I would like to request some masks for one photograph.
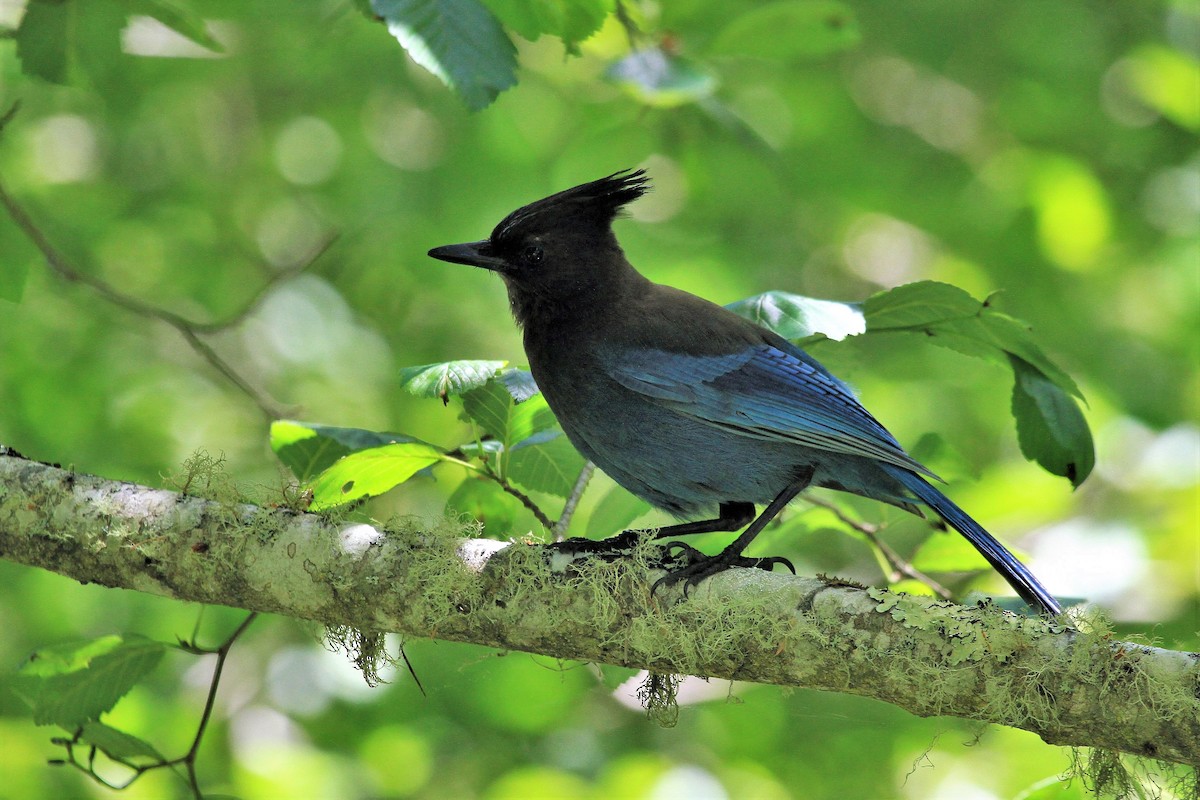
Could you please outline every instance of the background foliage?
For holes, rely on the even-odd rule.
[[[618,228],[630,259],[650,276],[726,303],[770,289],[856,302],[881,288],[927,278],[955,284],[1032,325],[1039,344],[1081,384],[1098,447],[1097,470],[1077,492],[1021,458],[1012,424],[1010,371],[898,333],[819,344],[813,352],[858,388],[870,409],[951,484],[950,494],[1030,558],[1032,569],[1058,594],[1091,598],[1120,625],[1178,649],[1200,649],[1197,576],[1200,384],[1200,17],[1193,3],[725,3],[702,0],[622,6],[623,26],[608,4],[488,0],[483,26],[516,45],[506,74],[503,40],[467,72],[454,42],[413,54],[458,89],[458,96],[401,52],[403,13],[458,20],[470,2],[374,2],[385,22],[368,21],[361,2],[65,2],[0,2],[0,24],[25,34],[0,44],[0,107],[23,103],[0,137],[0,180],[76,266],[134,296],[194,319],[220,321],[242,310],[272,275],[298,265],[335,231],[339,239],[304,275],[276,285],[247,318],[207,339],[242,374],[306,422],[402,433],[447,448],[474,436],[454,407],[404,391],[405,367],[462,358],[520,361],[520,345],[498,280],[424,257],[430,246],[483,237],[508,210],[553,191],[635,164],[649,169],[656,187]],[[1025,733],[913,717],[870,700],[753,686],[687,685],[678,726],[667,730],[644,718],[619,674],[441,642],[406,644],[428,697],[404,674],[377,690],[317,643],[319,632],[283,619],[257,624],[233,652],[200,765],[202,784],[244,796],[1009,797],[1064,770],[1070,757]],[[108,476],[158,484],[198,447],[225,455],[228,472],[269,499],[281,482],[261,411],[163,324],[119,309],[83,284],[57,278],[8,219],[0,222],[0,441],[38,458]],[[83,586],[0,562],[0,655],[11,669],[35,647],[127,631],[169,641],[195,627],[196,609],[131,593]],[[211,663],[173,653],[105,719],[172,753],[188,745]],[[797,505],[755,548],[792,557],[800,569],[882,582],[873,551],[826,510]],[[16,694],[0,683],[0,770],[13,797],[97,794],[79,775],[43,765],[55,752]],[[957,537],[932,535],[922,522],[864,502],[849,512],[884,527],[888,542],[958,589],[1000,587],[987,574],[971,582]],[[371,512],[437,516],[466,483],[446,465],[375,502]],[[632,511],[605,478],[595,478],[571,533],[604,534]],[[491,533],[542,532],[531,513],[513,501],[488,522]],[[220,608],[204,614],[200,638],[220,639],[240,617]],[[165,774],[135,785],[130,795],[157,797],[183,788]]]

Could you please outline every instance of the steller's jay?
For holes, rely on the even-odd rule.
[[[689,562],[662,580],[690,585],[731,566],[772,567],[784,558],[743,558],[743,549],[800,492],[810,485],[855,493],[919,513],[918,500],[967,538],[1028,604],[1053,615],[1062,607],[1026,568],[991,535],[922,476],[937,478],[908,454],[844,384],[798,346],[728,310],[686,292],[649,281],[629,264],[610,226],[622,207],[648,191],[644,171],[624,171],[552,195],[512,212],[483,241],[433,248],[430,257],[492,270],[503,278],[534,378],[569,439],[577,449],[628,491],[684,520],[718,512],[716,517],[663,527],[656,538],[748,528],[718,555],[707,557],[681,543],[671,543],[690,554]],[[767,507],[754,519],[756,504]]]

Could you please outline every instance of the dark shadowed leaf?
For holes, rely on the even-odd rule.
[[[1089,427],[1074,399],[1033,365],[1016,356],[1010,356],[1015,377],[1012,401],[1012,410],[1017,422],[1018,438],[1023,454],[1053,474],[1066,477],[1076,488],[1088,477],[1094,466],[1094,445]]]
[[[509,368],[501,371],[497,379],[504,385],[512,396],[515,402],[520,403],[541,392],[530,371],[516,368]]]
[[[456,91],[470,109],[481,110],[494,101],[498,94],[516,83],[516,50],[496,18],[485,6],[475,0],[371,0],[372,9],[382,18],[390,32],[414,60]]]

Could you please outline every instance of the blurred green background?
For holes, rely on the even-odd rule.
[[[1020,457],[1009,409],[1011,378],[1004,370],[910,338],[879,336],[823,344],[813,352],[858,389],[866,404],[908,446],[935,431],[945,443],[930,465],[952,480],[950,494],[1021,553],[1055,594],[1090,598],[1117,621],[1119,634],[1200,650],[1200,6],[1193,2],[817,2],[846,28],[828,48],[785,26],[762,38],[763,58],[725,54],[734,27],[761,4],[692,0],[635,6],[645,39],[682,77],[668,89],[622,86],[604,73],[631,50],[628,35],[613,18],[571,58],[558,39],[519,40],[519,83],[477,114],[403,54],[389,34],[342,2],[189,0],[228,52],[216,58],[143,17],[130,20],[117,51],[88,25],[72,32],[79,57],[67,86],[23,76],[13,41],[0,42],[0,105],[23,104],[0,138],[0,179],[71,261],[127,293],[194,319],[220,320],[239,311],[273,272],[293,266],[334,231],[339,239],[303,276],[278,285],[252,315],[211,342],[249,380],[309,421],[408,433],[449,447],[470,434],[453,409],[398,390],[400,367],[459,358],[523,359],[501,284],[493,276],[427,259],[430,246],[483,238],[507,211],[544,195],[631,166],[645,166],[656,187],[617,228],[630,259],[650,277],[725,303],[772,288],[844,301],[920,278],[953,282],[1031,324],[1042,346],[1083,386],[1099,453],[1096,472],[1078,492]],[[685,684],[678,726],[666,729],[645,718],[618,672],[444,642],[409,641],[405,648],[427,691],[423,698],[406,674],[370,690],[343,656],[322,650],[319,630],[283,618],[260,621],[233,652],[200,764],[204,787],[245,797],[1009,798],[1065,771],[1071,755],[1023,732],[930,718],[853,697],[720,682]],[[166,326],[119,309],[86,287],[56,278],[6,216],[0,230],[0,374],[0,443],[80,471],[157,485],[198,447],[222,455],[237,482],[268,500],[281,483],[261,412]],[[37,646],[124,630],[169,640],[190,634],[199,609],[0,562],[0,670],[11,670]],[[107,718],[172,753],[187,748],[212,664],[175,656]],[[0,797],[108,796],[75,773],[44,765],[58,753],[0,678]],[[881,583],[875,555],[824,512],[799,504],[755,548],[792,556],[800,569]],[[371,511],[436,517],[462,477],[446,467],[377,501]],[[866,503],[854,507],[906,555],[930,535],[921,521]],[[126,797],[181,795],[179,780],[156,774],[133,786]],[[223,636],[241,616],[221,608],[205,613],[202,639]],[[585,499],[575,534],[612,483],[599,477]],[[15,28],[26,4],[0,0],[0,27]],[[1079,782],[1040,797],[1082,797]],[[523,512],[510,533],[540,532]],[[970,586],[1002,589],[986,574]]]

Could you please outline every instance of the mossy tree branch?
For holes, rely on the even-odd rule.
[[[391,631],[652,670],[822,689],[875,697],[921,715],[946,715],[1003,724],[1035,732],[1049,743],[1095,747],[1200,766],[1200,655],[1120,642],[1050,621],[1017,617],[989,607],[968,608],[945,602],[750,570],[731,570],[699,585],[683,603],[676,592],[651,596],[649,588],[658,575],[640,551],[628,559],[550,557],[543,547],[467,539],[463,529],[428,530],[410,521],[379,528],[282,509],[205,500],[174,492],[82,475],[15,456],[0,449],[0,557],[93,583],[374,631]]]

